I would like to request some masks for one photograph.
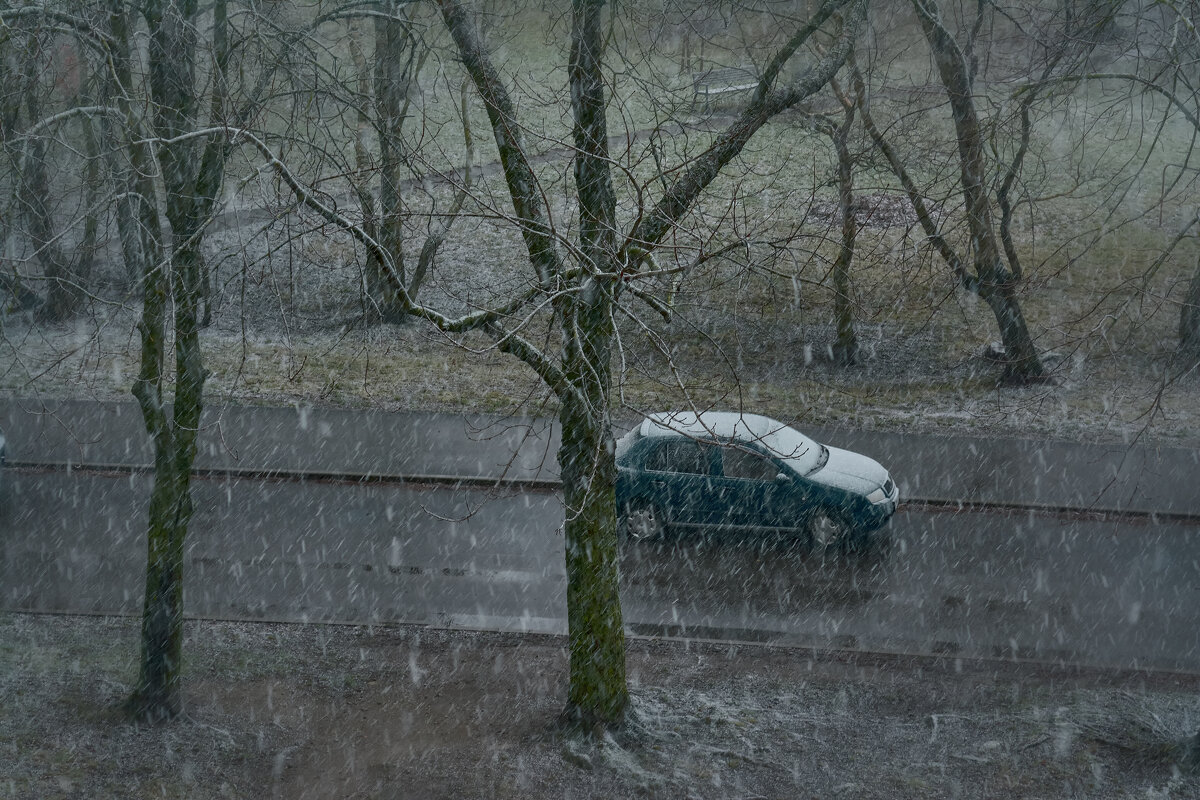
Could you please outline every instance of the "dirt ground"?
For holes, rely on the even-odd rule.
[[[1003,662],[825,653],[750,645],[632,639],[627,657],[635,711],[628,732],[598,742],[568,738],[555,724],[564,700],[566,656],[562,638],[402,627],[375,628],[191,621],[188,625],[185,716],[161,727],[127,723],[119,709],[135,675],[137,621],[127,618],[0,614],[0,798],[47,798],[658,798],[1192,798],[1200,796],[1200,778],[1179,771],[1180,741],[1200,724],[1200,677],[1122,674]]]

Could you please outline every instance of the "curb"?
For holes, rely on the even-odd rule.
[[[193,477],[208,480],[226,478],[286,482],[321,482],[349,484],[432,486],[459,488],[504,489],[538,492],[552,492],[561,489],[561,481],[557,479],[440,475],[369,473],[276,469],[238,468],[197,468],[192,471]],[[1033,513],[1041,515],[1080,515],[1099,520],[1121,520],[1159,522],[1180,522],[1200,525],[1200,514],[1133,510],[1096,506],[1078,506],[1010,501],[967,501],[934,497],[914,497],[901,501],[900,508],[908,510],[960,513]],[[154,467],[140,464],[9,461],[6,468],[24,471],[106,473],[149,475]]]

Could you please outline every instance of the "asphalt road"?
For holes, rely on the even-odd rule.
[[[557,427],[547,420],[512,420],[483,416],[307,408],[212,407],[205,409],[196,466],[207,470],[292,471],[347,475],[501,477],[525,481],[557,479]],[[821,441],[874,456],[892,472],[905,499],[1083,508],[1200,516],[1200,450],[1136,445],[1098,445],[1025,439],[991,439],[806,427],[805,431]],[[76,464],[148,465],[152,459],[139,411],[134,403],[0,399],[0,426],[8,436],[11,462],[41,464],[69,462]]]
[[[628,628],[637,633],[762,640],[789,644],[996,657],[1018,657],[1122,667],[1200,671],[1200,529],[1195,523],[1105,519],[1029,512],[955,513],[906,510],[893,520],[891,548],[870,561],[821,560],[783,542],[688,539],[625,547],[622,560],[623,604]],[[565,597],[560,502],[553,492],[490,491],[430,485],[222,478],[196,481],[197,510],[187,544],[186,612],[196,616],[307,621],[401,621],[476,628],[565,632]],[[9,470],[0,512],[0,608],[137,614],[142,592],[147,475],[42,470]]]

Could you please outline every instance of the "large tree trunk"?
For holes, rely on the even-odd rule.
[[[183,608],[183,547],[192,512],[190,482],[203,403],[204,370],[199,335],[204,294],[203,225],[220,190],[227,144],[213,136],[200,151],[191,140],[161,143],[162,181],[166,191],[165,211],[173,237],[173,255],[158,262],[146,261],[142,324],[142,365],[134,390],[155,447],[155,474],[148,533],[148,555],[139,680],[129,704],[139,718],[159,721],[179,713]],[[149,83],[156,106],[155,125],[159,134],[169,140],[186,132],[193,121],[197,100],[194,82],[196,4],[191,0],[156,0],[144,8],[150,34]],[[164,369],[167,316],[174,311],[175,375],[173,408],[167,413]],[[225,0],[218,0],[215,16],[219,28],[225,21]]]
[[[935,0],[912,0],[933,56],[951,107],[959,154],[961,184],[965,204],[979,294],[991,308],[996,318],[1006,353],[1004,377],[1009,382],[1027,382],[1042,379],[1045,374],[1016,295],[1016,279],[1003,263],[995,231],[988,193],[985,184],[986,164],[984,139],[972,95],[971,73],[964,55],[942,22],[940,9]]]
[[[614,444],[605,393],[600,392],[582,399],[569,394],[561,404],[562,441],[558,456],[562,473],[566,519],[564,528],[570,665],[566,719],[571,725],[590,730],[622,724],[628,706],[623,621],[619,595],[618,543],[616,529]],[[580,343],[580,352],[607,356],[612,334],[596,332]],[[589,378],[586,382],[599,390],[599,385]],[[592,311],[599,311],[606,303],[602,302]]]
[[[191,508],[187,483],[185,477],[171,474],[170,455],[160,451],[155,458],[155,483],[151,494],[147,568],[141,632],[140,668],[137,685],[129,703],[129,711],[138,720],[152,722],[164,721],[177,715],[182,709],[180,672],[183,634],[183,544]]]
[[[573,390],[561,396],[562,444],[559,453],[566,507],[565,529],[570,653],[570,678],[567,713],[572,722],[587,727],[620,725],[628,706],[623,619],[620,605],[615,500],[616,471],[611,421],[608,412],[614,330],[612,312],[616,275],[615,198],[607,149],[603,63],[604,40],[601,13],[606,0],[575,0],[569,75],[574,123],[573,136],[577,152],[574,169],[579,208],[582,267],[588,273],[577,296],[563,295],[556,305],[563,333],[563,371]]]
[[[201,264],[197,247],[184,247],[173,259],[173,281],[164,276],[160,265],[151,265],[147,271],[142,325],[142,368],[134,390],[155,449],[155,473],[149,511],[148,548],[139,678],[130,705],[135,717],[153,721],[168,719],[180,712],[180,673],[182,657],[183,590],[183,562],[184,542],[192,514],[190,482],[202,409],[204,376],[200,347]],[[163,399],[163,368],[166,334],[166,306],[172,292],[175,299],[175,392],[173,408],[168,411]]]

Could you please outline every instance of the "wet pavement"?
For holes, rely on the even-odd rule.
[[[1061,661],[1097,665],[1200,671],[1200,525],[1029,512],[963,512],[907,510],[896,515],[888,547],[865,559],[817,558],[797,543],[779,539],[685,536],[623,548],[623,603],[627,627],[634,633],[768,641],[791,645]],[[404,622],[501,630],[566,631],[561,502],[553,491],[498,491],[431,485],[366,484],[350,481],[251,480],[222,477],[195,481],[197,511],[187,543],[186,610],[192,616],[303,621]],[[135,614],[140,609],[148,476],[136,474],[24,470],[10,470],[0,513],[0,609]]]
[[[310,472],[333,475],[502,477],[521,481],[556,480],[557,428],[549,421],[446,414],[307,408],[212,407],[205,411],[197,468],[255,471]],[[1027,439],[990,439],[808,427],[803,429],[818,440],[870,455],[889,468],[906,500],[925,499],[943,502],[998,503],[1200,516],[1200,450],[1136,445],[1095,445]],[[0,399],[0,425],[9,439],[9,461],[32,464],[63,463],[131,466],[150,464],[151,455],[139,412],[134,403]]]

